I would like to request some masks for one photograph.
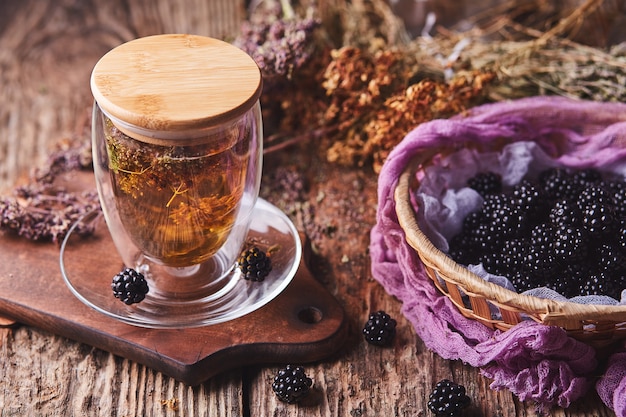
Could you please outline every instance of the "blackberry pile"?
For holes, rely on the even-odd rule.
[[[504,189],[500,177],[493,173],[479,173],[467,183],[485,198],[482,207],[465,218],[461,232],[450,240],[450,255],[456,262],[465,265],[482,263],[487,272],[507,277],[519,292],[538,287],[546,286],[569,298],[579,295],[606,295],[620,300],[622,289],[626,288],[626,182],[623,178],[606,174],[594,169],[573,170],[558,167],[545,170],[533,179],[526,178],[510,189]]]

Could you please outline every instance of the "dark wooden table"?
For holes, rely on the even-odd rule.
[[[387,294],[371,276],[368,255],[369,231],[374,222],[376,207],[376,175],[368,170],[339,168],[322,160],[304,144],[266,156],[262,195],[289,213],[300,230],[307,234],[315,248],[309,264],[315,278],[337,299],[345,311],[349,326],[347,341],[335,353],[322,360],[304,364],[307,372],[314,381],[313,395],[300,405],[280,403],[270,388],[279,363],[236,367],[195,386],[189,386],[150,368],[99,349],[26,325],[0,329],[0,415],[59,416],[109,415],[130,416],[428,416],[427,396],[435,382],[447,377],[465,385],[474,403],[467,416],[537,416],[533,403],[522,403],[509,392],[490,390],[490,381],[480,375],[479,371],[460,362],[445,361],[427,349],[401,314],[401,303]],[[6,190],[46,158],[53,146],[64,138],[84,135],[92,102],[88,79],[91,69],[99,57],[113,47],[135,37],[168,32],[185,32],[224,38],[233,37],[245,15],[243,0],[126,1],[34,0],[3,0],[0,6],[0,189]],[[392,348],[379,348],[366,344],[359,333],[370,311],[385,310],[398,320],[398,333]],[[553,409],[553,416],[613,416],[593,392],[567,410]],[[303,179],[304,190],[287,190],[274,180],[284,174]],[[50,271],[51,276],[59,276],[58,271]]]

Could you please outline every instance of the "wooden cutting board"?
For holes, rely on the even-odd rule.
[[[84,304],[73,295],[64,282],[59,265],[60,248],[57,244],[32,242],[9,234],[0,234],[0,314],[21,323],[33,326],[110,352],[153,368],[189,385],[196,385],[223,371],[251,364],[270,363],[301,363],[320,360],[336,352],[346,339],[347,321],[343,310],[336,300],[311,274],[305,265],[308,257],[304,255],[295,278],[280,295],[263,307],[238,319],[205,327],[179,329],[147,329],[126,324],[97,312]],[[121,263],[110,236],[103,244],[109,249],[98,254],[85,254],[89,272],[96,274],[112,262]]]

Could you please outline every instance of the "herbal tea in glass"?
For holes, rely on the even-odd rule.
[[[103,119],[111,180],[116,207],[122,224],[135,245],[150,259],[161,264],[174,267],[186,267],[204,262],[216,253],[226,241],[235,222],[246,182],[251,129],[244,124],[234,124],[230,129],[222,130],[222,137],[217,137],[208,142],[185,146],[162,145],[137,141],[121,132],[107,117]]]

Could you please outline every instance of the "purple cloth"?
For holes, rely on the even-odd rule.
[[[393,194],[400,175],[412,157],[425,149],[461,145],[466,141],[487,143],[503,137],[523,141],[535,140],[546,149],[556,149],[565,154],[558,160],[565,165],[580,167],[607,166],[626,157],[626,105],[617,103],[602,103],[573,100],[555,97],[535,97],[516,101],[496,103],[477,107],[464,114],[448,120],[436,120],[422,124],[408,134],[390,154],[379,175],[377,221],[371,232],[372,275],[387,291],[403,303],[402,311],[427,347],[446,359],[459,360],[481,369],[482,373],[493,380],[491,387],[495,389],[507,388],[521,399],[535,401],[542,410],[558,405],[565,408],[588,391],[596,381],[597,363],[593,348],[568,336],[561,328],[526,321],[505,332],[494,331],[476,321],[465,318],[445,296],[438,292],[426,274],[415,251],[407,244],[396,215]],[[596,382],[596,388],[604,403],[622,417],[626,417],[626,346],[611,357],[603,376]]]

